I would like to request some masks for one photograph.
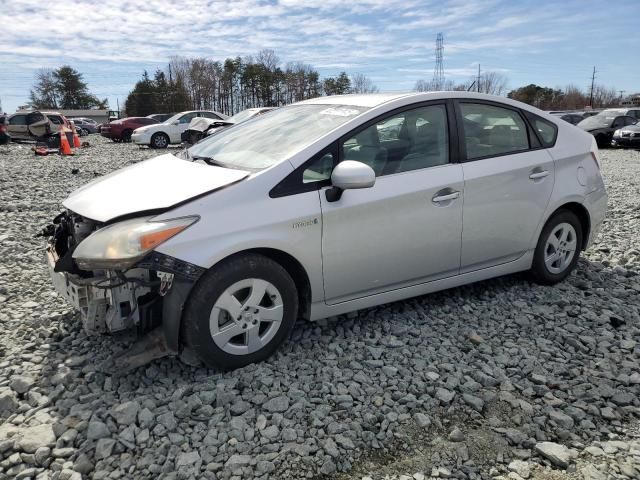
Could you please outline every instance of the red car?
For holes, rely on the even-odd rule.
[[[107,124],[103,124],[100,129],[100,134],[104,137],[112,139],[115,142],[130,142],[133,130],[140,127],[159,123],[158,121],[152,118],[144,117],[129,117],[113,121]]]

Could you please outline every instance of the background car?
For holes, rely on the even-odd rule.
[[[580,112],[573,112],[569,113],[552,113],[552,115],[556,116],[565,121],[574,125],[576,125],[585,118],[583,114]]]
[[[0,115],[0,145],[8,144],[11,140],[11,138],[7,131],[8,125],[8,116],[6,115]]]
[[[634,125],[629,125],[615,131],[612,138],[611,145],[615,147],[640,147],[640,122]]]
[[[7,133],[11,136],[13,141],[45,141],[48,143],[57,139],[61,128],[70,128],[70,123],[64,116],[57,112],[51,112],[32,111],[28,112],[19,112],[9,116],[8,121]]]
[[[246,109],[224,120],[216,120],[204,117],[197,117],[191,120],[187,129],[181,135],[182,142],[188,145],[193,145],[205,137],[213,134],[221,130],[248,120],[254,117],[265,113],[274,109],[274,107],[261,107]]]
[[[636,124],[638,120],[634,117],[624,115],[620,115],[617,109],[604,110],[599,114],[585,119],[576,125],[594,136],[599,147],[602,148],[610,146],[614,131],[623,127]]]
[[[113,121],[107,124],[101,125],[100,133],[104,138],[109,138],[115,142],[130,142],[132,134],[137,128],[158,124],[159,122],[154,119],[146,117],[129,117],[122,119]]]
[[[153,114],[147,115],[148,118],[152,118],[156,120],[160,123],[164,122],[176,114],[175,112],[171,113],[167,113]]]
[[[605,114],[609,116],[630,116],[640,120],[640,107],[631,107],[629,108],[611,108],[603,110],[598,114]]]
[[[199,117],[203,117],[215,120],[225,120],[227,116],[218,112],[212,111],[185,111],[175,115],[163,123],[141,127],[135,130],[131,136],[131,140],[138,145],[147,145],[153,148],[167,148],[169,144],[181,143],[181,134],[188,126],[192,119]]]
[[[70,120],[72,120],[75,125],[77,130],[82,130],[85,135],[89,134],[98,133],[98,124],[94,121],[90,122],[84,119],[80,118],[74,118]]]

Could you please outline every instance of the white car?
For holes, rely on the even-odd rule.
[[[232,368],[267,358],[287,337],[297,319],[314,320],[520,271],[529,271],[536,281],[550,285],[563,280],[574,268],[581,252],[595,239],[605,215],[607,196],[600,172],[597,147],[591,135],[533,107],[509,99],[465,92],[437,92],[322,97],[287,106],[213,135],[186,151],[159,156],[97,179],[71,194],[64,202],[66,209],[49,229],[48,262],[56,289],[81,311],[86,330],[96,333],[135,327],[144,329],[160,325],[163,350],[175,353],[187,345],[208,365]]]
[[[162,123],[150,125],[138,128],[131,134],[131,142],[141,145],[147,145],[153,148],[167,148],[169,144],[181,143],[181,134],[186,129],[193,118],[202,117],[218,120],[223,120],[228,117],[221,113],[213,111],[184,111],[176,114]]]

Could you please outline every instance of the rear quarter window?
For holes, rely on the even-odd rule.
[[[540,117],[530,112],[524,111],[525,115],[538,135],[539,138],[542,144],[546,149],[554,146],[557,139],[557,127],[554,123]]]

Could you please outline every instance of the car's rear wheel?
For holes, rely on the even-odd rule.
[[[167,148],[169,144],[169,137],[165,133],[159,132],[152,135],[150,142],[150,146],[154,148],[162,149],[163,148]]]
[[[210,367],[232,369],[263,360],[270,356],[288,336],[296,320],[298,309],[298,296],[294,281],[285,269],[278,263],[262,255],[248,254],[230,258],[208,271],[193,289],[186,306],[182,326],[182,337],[185,344],[194,350],[201,360]]]
[[[130,142],[131,140],[131,136],[133,132],[131,129],[126,129],[121,133],[120,138],[122,142]]]
[[[575,214],[567,210],[560,210],[549,219],[543,229],[537,244],[531,270],[532,276],[537,282],[549,285],[557,283],[565,279],[575,267],[579,258],[582,242],[582,229],[580,221]]]

